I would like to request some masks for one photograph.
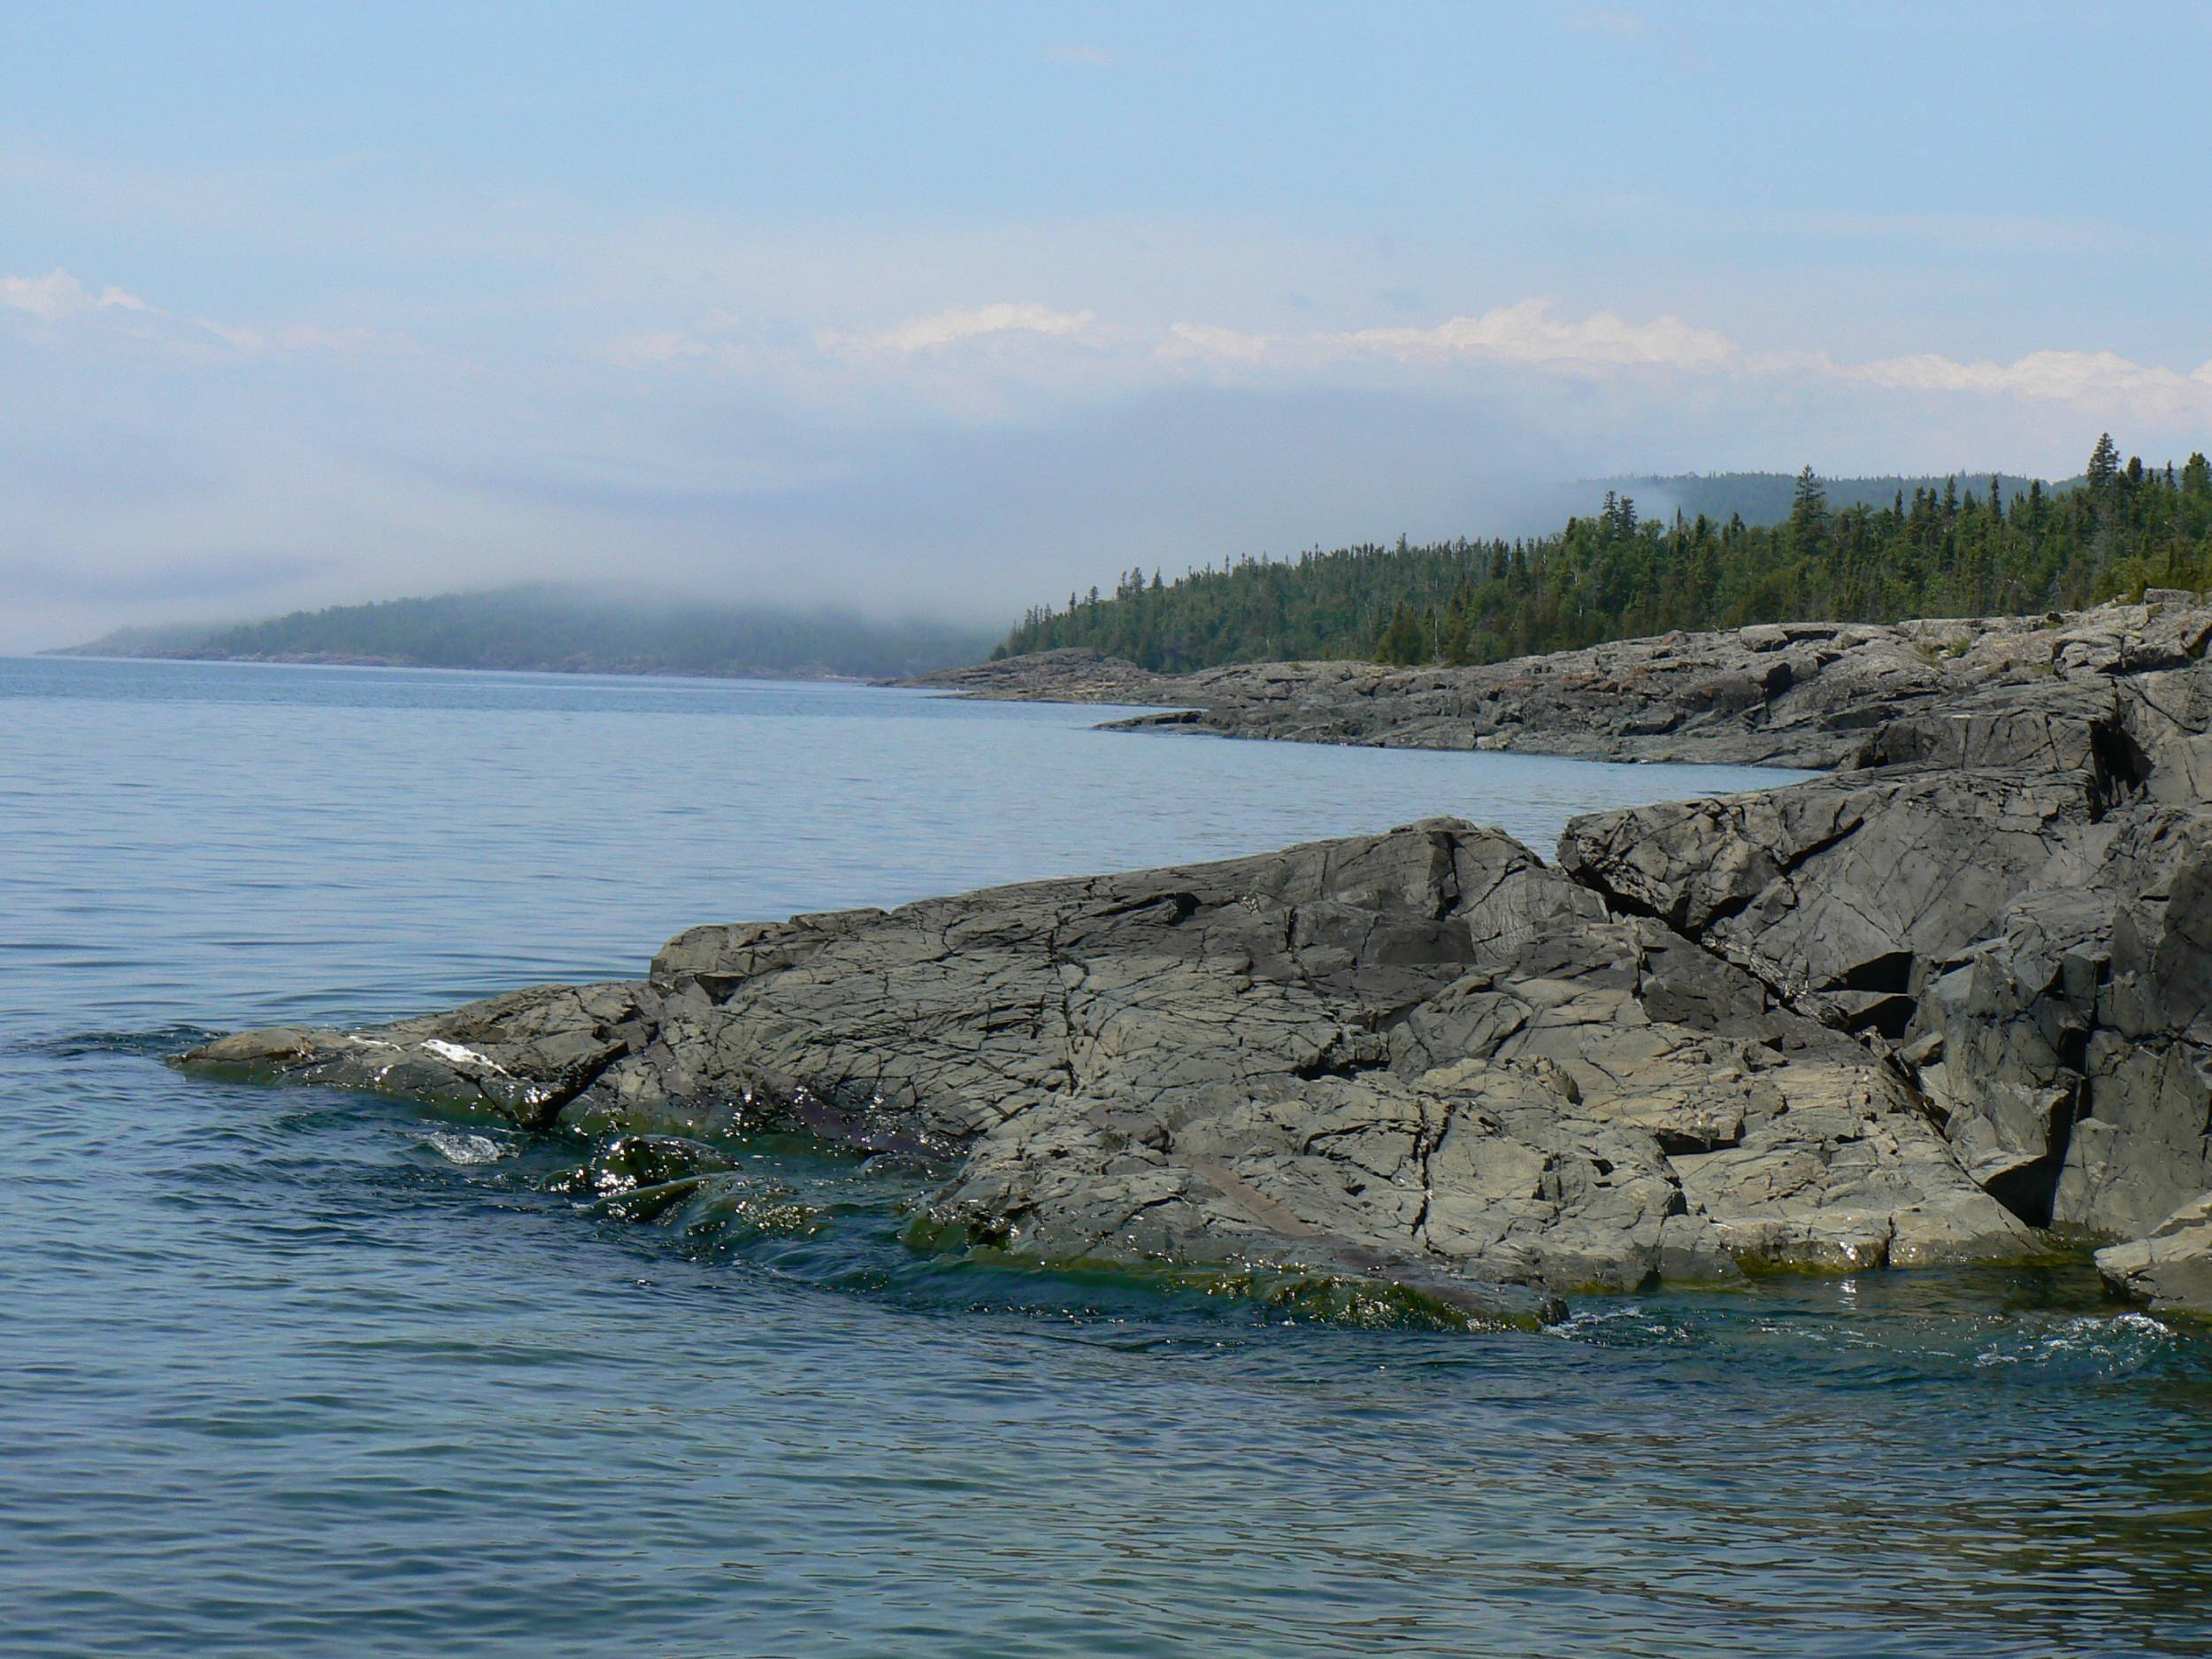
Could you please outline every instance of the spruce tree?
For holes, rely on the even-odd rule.
[[[1795,482],[1790,520],[1792,530],[1800,540],[1808,540],[1817,535],[1825,525],[1827,514],[1824,489],[1810,465],[1802,469]]]
[[[2092,492],[2101,495],[2111,485],[2120,471],[2119,453],[2108,431],[2100,435],[2085,469],[2085,480]]]

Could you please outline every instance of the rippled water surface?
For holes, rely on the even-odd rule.
[[[562,1187],[562,1148],[371,1098],[186,1080],[159,1063],[199,1030],[388,1017],[542,979],[628,973],[681,926],[906,898],[987,882],[1229,854],[1450,812],[1501,823],[1543,849],[1576,810],[1773,781],[1772,775],[1094,733],[1094,710],[958,703],[856,687],[0,660],[0,1651],[12,1655],[2120,1655],[2212,1652],[2212,1341],[2103,1302],[2086,1269],[1763,1280],[1740,1291],[1592,1301],[1542,1335],[1369,1327],[1174,1285],[988,1271],[911,1255],[897,1242],[905,1179],[790,1141],[744,1149],[762,1201],[745,1213],[626,1220]]]

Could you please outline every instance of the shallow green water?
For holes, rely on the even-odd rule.
[[[864,689],[58,662],[0,664],[0,1115],[11,1155],[0,1224],[0,1650],[12,1654],[1286,1655],[2194,1654],[2212,1650],[2212,1341],[2104,1302],[2085,1269],[1765,1280],[1732,1292],[1587,1302],[1557,1331],[1482,1333],[1327,1321],[1188,1286],[959,1265],[903,1247],[905,1176],[786,1141],[744,1149],[749,1214],[626,1221],[559,1181],[565,1149],[375,1099],[188,1080],[159,1064],[196,1029],[398,1014],[542,978],[626,972],[685,924],[897,899],[987,881],[1225,854],[1450,811],[1503,823],[1542,848],[1572,810],[1770,780],[1729,773],[1091,733],[1089,711],[952,704]]]

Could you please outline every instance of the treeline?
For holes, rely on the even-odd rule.
[[[1645,505],[1647,516],[1670,516],[1678,510],[1693,518],[1701,512],[1719,524],[1737,516],[1749,526],[1770,526],[1789,518],[1793,509],[1797,477],[1785,472],[1724,472],[1608,478],[1585,487],[1571,510],[1585,511],[1603,490],[1632,497]],[[2035,480],[2024,475],[1961,469],[1955,473],[1821,478],[1829,509],[1839,512],[1856,504],[1878,509],[1924,489],[1939,495],[1953,478],[1985,490],[1993,475],[2004,499],[2028,490]]]
[[[1769,526],[1678,511],[1666,520],[1645,519],[1624,495],[1549,537],[1311,550],[1288,562],[1246,559],[1168,581],[1130,571],[1111,595],[1071,595],[1067,609],[1033,609],[995,652],[1000,656],[1071,645],[1090,646],[1167,673],[1238,661],[1340,657],[1406,664],[1487,662],[1659,633],[1793,620],[1886,620],[2077,608],[2153,586],[2212,587],[2212,470],[2200,452],[2178,469],[2122,461],[2107,434],[2079,481],[2055,492],[2035,481],[2008,490],[2002,477],[1897,490],[1886,504],[1834,507],[1809,467],[1797,478],[1787,518]]]
[[[926,619],[880,621],[839,611],[634,601],[550,584],[502,590],[342,606],[236,626],[111,635],[77,650],[88,654],[306,662],[364,663],[452,668],[733,676],[903,677],[974,661],[987,647],[989,630]]]

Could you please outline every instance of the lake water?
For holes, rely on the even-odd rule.
[[[2086,1268],[1760,1281],[1735,1291],[1588,1301],[1556,1332],[1483,1335],[1302,1320],[1132,1280],[977,1271],[902,1249],[899,1180],[793,1141],[753,1149],[803,1223],[699,1235],[622,1221],[552,1189],[561,1148],[369,1097],[216,1084],[176,1075],[160,1059],[211,1028],[384,1018],[539,979],[629,974],[682,926],[898,900],[1001,880],[1232,854],[1450,812],[1502,824],[1543,850],[1577,810],[1773,782],[1773,774],[1258,744],[1087,730],[1111,710],[962,703],[858,687],[63,661],[0,663],[0,1653],[30,1655],[2203,1655],[2212,1647],[2212,1341],[2103,1302]]]

